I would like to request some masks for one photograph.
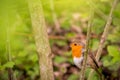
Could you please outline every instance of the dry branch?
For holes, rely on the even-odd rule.
[[[98,49],[96,56],[96,59],[98,62],[101,55],[104,45],[105,42],[108,34],[109,30],[112,20],[113,10],[114,12],[115,6],[118,4],[116,3],[120,0],[114,0],[113,5],[112,3],[112,7],[109,14],[106,25],[105,26],[104,31],[102,35]],[[93,74],[93,70],[92,70],[89,75],[88,80],[90,80]]]
[[[85,74],[86,64],[87,58],[89,51],[89,46],[91,34],[91,30],[92,24],[94,13],[93,9],[91,8],[90,12],[91,10],[90,15],[90,19],[88,24],[87,33],[86,47],[86,51],[85,51],[83,64],[80,77],[80,80],[84,80]]]

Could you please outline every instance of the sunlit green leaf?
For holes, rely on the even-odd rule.
[[[73,74],[69,76],[71,77],[68,78],[68,80],[77,80],[79,77],[79,75]]]
[[[34,55],[31,55],[29,59],[34,62],[38,61],[38,57],[37,54],[34,53]]]
[[[25,57],[27,54],[27,52],[25,51],[20,51],[18,54],[19,57]]]
[[[118,51],[118,47],[114,46],[108,46],[107,49],[110,56],[116,57],[120,57],[120,52]]]
[[[12,67],[16,64],[15,63],[11,61],[6,63],[3,65],[5,68],[14,68]]]

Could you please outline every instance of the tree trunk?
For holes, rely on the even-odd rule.
[[[34,33],[35,41],[38,54],[39,63],[40,71],[40,79],[43,80],[54,80],[53,72],[52,61],[50,54],[51,54],[51,50],[49,44],[48,36],[47,33],[47,29],[45,25],[45,22],[42,8],[41,1],[39,0],[28,0],[28,2],[31,18],[33,31]]]

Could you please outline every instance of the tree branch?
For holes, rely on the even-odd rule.
[[[104,45],[105,42],[107,37],[108,33],[112,20],[113,10],[114,12],[115,6],[118,4],[116,3],[120,0],[114,0],[114,3],[113,1],[112,7],[109,14],[106,25],[105,26],[104,31],[102,35],[98,49],[96,56],[96,59],[98,62],[101,55]],[[92,70],[89,75],[88,80],[90,80],[93,74],[93,70]]]
[[[40,80],[54,80],[53,72],[52,61],[52,57],[49,55],[51,55],[51,51],[50,47],[47,33],[47,29],[45,23],[44,17],[43,10],[41,2],[41,0],[28,0],[28,2],[30,13],[32,23],[32,27],[33,29],[34,35],[36,46],[38,57],[39,64],[40,74]]]
[[[86,47],[85,46],[86,50],[84,55],[84,59],[82,68],[80,78],[80,80],[84,80],[85,74],[86,65],[88,53],[89,53],[89,46],[91,35],[91,30],[92,24],[94,13],[92,6],[90,12],[90,17],[89,15],[90,19],[88,23],[87,34]]]

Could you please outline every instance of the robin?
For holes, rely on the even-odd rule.
[[[72,55],[74,64],[79,68],[81,68],[84,58],[85,46],[85,44],[78,40],[75,40],[73,41],[72,42],[70,45],[70,46],[72,50]],[[89,52],[87,60],[87,65],[96,70],[96,69],[100,68],[99,67],[95,58],[93,54],[92,53],[90,54]]]

